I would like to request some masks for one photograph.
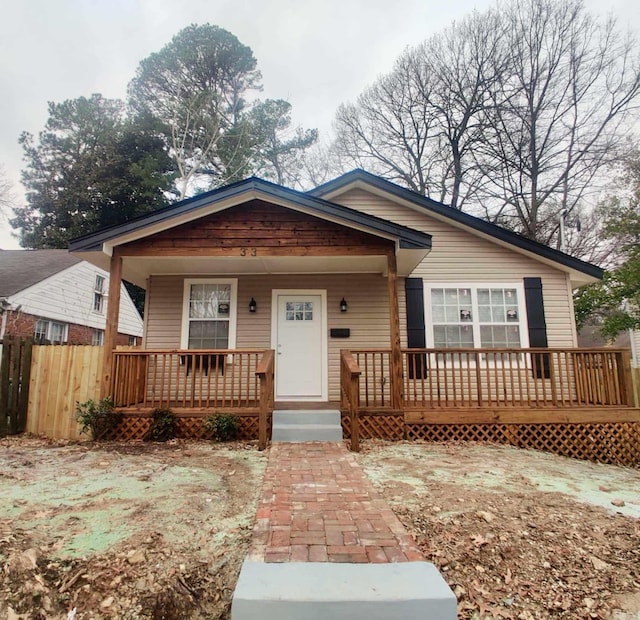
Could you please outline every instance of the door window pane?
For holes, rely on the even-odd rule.
[[[313,321],[313,302],[285,302],[285,321]]]

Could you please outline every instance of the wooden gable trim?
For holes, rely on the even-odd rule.
[[[120,246],[121,256],[306,256],[387,255],[395,252],[395,242],[303,213],[260,200],[252,200],[246,203],[228,209],[124,245]]]

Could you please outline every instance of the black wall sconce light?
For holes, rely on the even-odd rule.
[[[254,298],[252,297],[250,301],[248,306],[249,310],[249,312],[254,313],[256,312],[257,308],[257,304]]]
[[[340,302],[340,311],[344,313],[345,312],[347,312],[348,306],[348,305],[344,297],[343,297]]]

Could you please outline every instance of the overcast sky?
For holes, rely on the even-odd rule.
[[[229,30],[253,50],[263,77],[263,98],[284,98],[292,104],[294,122],[307,128],[318,127],[323,137],[329,133],[337,105],[352,100],[379,75],[387,72],[404,47],[418,43],[473,10],[489,7],[491,0],[333,0],[20,0],[3,3],[0,25],[0,165],[13,185],[18,202],[23,202],[24,190],[19,182],[23,156],[17,141],[22,130],[37,134],[47,120],[47,101],[58,102],[98,92],[109,98],[122,98],[140,60],[164,46],[180,29],[192,23],[212,23]],[[596,13],[616,15],[622,25],[640,33],[640,0],[587,0],[587,6]],[[5,221],[0,224],[0,249],[19,248]]]

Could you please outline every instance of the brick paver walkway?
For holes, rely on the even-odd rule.
[[[277,443],[271,445],[249,558],[255,561],[276,562],[305,562],[385,563],[390,562],[425,561],[423,556],[412,539],[384,500],[379,496],[354,458],[342,443]]]

